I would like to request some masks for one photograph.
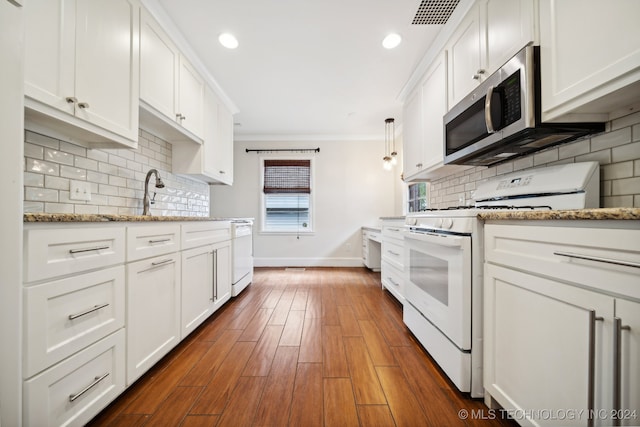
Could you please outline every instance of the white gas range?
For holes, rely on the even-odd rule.
[[[483,397],[482,374],[483,274],[483,223],[476,217],[484,210],[538,209],[548,210],[593,208],[599,206],[599,166],[597,162],[579,163],[553,166],[503,175],[479,184],[474,194],[474,205],[412,213],[407,215],[404,235],[405,247],[405,289],[404,322],[458,388],[474,397]]]

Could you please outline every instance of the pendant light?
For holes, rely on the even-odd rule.
[[[383,158],[383,168],[386,170],[391,170],[397,163],[397,154],[395,146],[395,122],[394,118],[386,118],[385,121],[385,154]]]

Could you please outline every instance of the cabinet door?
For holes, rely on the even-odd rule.
[[[486,74],[484,69],[482,69],[481,54],[482,50],[480,33],[479,6],[475,4],[460,24],[447,45],[448,54],[449,92],[449,106],[451,107],[458,103],[461,99],[470,93],[482,80],[482,76]]]
[[[483,21],[482,28],[486,29],[486,46],[484,59],[485,63],[486,74],[490,75],[529,43],[535,41],[534,16],[534,0],[488,0],[483,15]]]
[[[621,424],[626,426],[637,425],[640,418],[640,304],[632,301],[616,299],[616,316],[621,319],[621,324],[622,328],[620,338],[621,369],[620,376],[620,409],[622,409],[621,416]],[[625,412],[624,410],[632,411],[636,410],[635,415],[631,412]]]
[[[442,165],[444,158],[444,132],[443,117],[447,110],[447,97],[446,54],[442,53],[433,64],[422,85],[422,116],[424,136],[424,142],[423,167],[427,169],[438,165]]]
[[[540,26],[542,101],[542,120],[551,120],[568,113],[591,114],[601,114],[601,117],[587,116],[589,120],[608,120],[609,107],[613,106],[617,109],[637,102],[639,94],[637,84],[635,89],[617,92],[613,103],[603,102],[589,103],[637,81],[640,77],[640,26],[637,19],[640,14],[640,2],[633,0],[613,0],[605,2],[597,0],[540,0]]]
[[[215,267],[214,271],[215,277],[213,292],[214,290],[214,311],[221,307],[225,302],[229,300],[231,294],[232,274],[231,241],[226,241],[213,246]]]
[[[180,256],[176,253],[127,264],[127,385],[131,384],[159,360],[180,341]]]
[[[420,172],[424,166],[423,157],[424,150],[422,114],[422,106],[421,87],[418,87],[410,96],[405,103],[403,109],[404,124],[403,127],[403,172],[405,180],[409,180],[413,176]]]
[[[178,80],[179,52],[169,38],[147,11],[143,9],[141,13],[140,70],[140,98],[163,114],[171,120],[175,120],[176,116]]]
[[[595,408],[610,408],[608,385],[611,378],[610,373],[611,359],[610,355],[613,302],[612,298],[549,280],[493,265],[485,264],[485,312],[484,388],[508,409],[532,411],[539,410],[555,411],[569,408],[587,413],[589,390],[591,386],[595,393]],[[586,415],[574,420],[562,420],[564,425],[587,425]],[[590,382],[589,357],[595,358],[595,383]],[[528,421],[550,425],[558,421],[537,418]],[[590,329],[593,324],[596,342],[590,343]],[[604,320],[592,320],[592,314]]]
[[[182,309],[181,318],[181,338],[183,339],[207,318],[212,313],[213,305],[213,294],[214,254],[211,245],[200,247],[182,252],[182,258],[181,305]]]
[[[179,79],[179,93],[178,122],[185,128],[200,138],[203,138],[203,111],[204,89],[204,82],[197,72],[185,58],[180,56]]]
[[[233,121],[233,115],[221,101],[217,106],[217,135],[215,147],[215,152],[218,158],[217,167],[218,172],[221,181],[230,185],[233,183],[233,130],[234,126]]]
[[[133,140],[137,140],[138,128],[139,74],[139,5],[136,0],[77,0],[76,41],[76,67],[75,96],[77,100],[76,115],[81,118],[108,130]]]
[[[24,8],[25,12],[25,96],[44,103],[69,114],[74,114],[74,104],[67,102],[66,98],[75,96],[74,80],[75,79],[75,0],[30,0]]]

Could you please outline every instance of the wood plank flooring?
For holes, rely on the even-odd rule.
[[[303,271],[280,268],[257,268],[251,285],[238,297],[234,298],[196,330],[93,420],[91,426],[363,426],[516,426],[512,420],[488,419],[490,413],[483,403],[457,391],[403,324],[401,305],[387,292],[380,288],[380,275],[363,268],[308,268]],[[460,419],[459,410],[468,410],[469,419]],[[472,411],[485,417],[471,417]]]

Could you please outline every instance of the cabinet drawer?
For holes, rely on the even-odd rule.
[[[384,239],[390,238],[394,239],[403,240],[403,236],[404,224],[398,224],[396,225],[383,225],[382,234]]]
[[[381,266],[381,281],[384,287],[390,291],[400,302],[404,304],[404,272],[398,269],[384,259],[383,258]]]
[[[84,227],[80,228],[70,227],[63,228],[52,228],[42,229],[32,228],[24,230],[25,282],[33,282],[123,263],[125,259],[125,234],[124,227]]]
[[[110,268],[25,288],[24,294],[25,314],[24,336],[25,350],[24,375],[28,378],[124,326],[125,308],[125,296],[124,265]]]
[[[385,240],[382,245],[382,255],[383,259],[391,264],[397,268],[401,270],[404,268],[404,248],[403,244],[396,243],[395,241],[391,241]]]
[[[142,224],[127,227],[127,261],[133,261],[166,254],[180,250],[180,224],[172,224],[152,225]]]
[[[485,227],[485,257],[487,262],[502,265],[585,287],[613,294],[624,295],[640,299],[640,230],[582,227],[572,227],[567,224],[561,227],[525,225],[521,226],[489,224]]]
[[[120,330],[31,379],[24,382],[24,425],[37,426],[84,425],[124,390],[125,354],[125,330]]]
[[[231,226],[229,221],[202,221],[200,222],[183,223],[181,227],[181,248],[184,250],[215,243],[231,239]]]

